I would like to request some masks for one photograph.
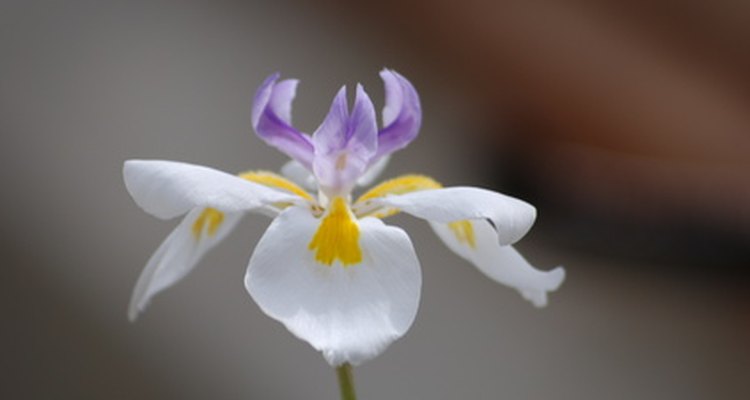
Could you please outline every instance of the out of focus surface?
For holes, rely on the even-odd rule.
[[[404,4],[389,1],[356,6],[345,3],[206,1],[5,1],[0,4],[0,153],[3,322],[1,331],[0,398],[111,399],[320,399],[337,397],[334,376],[320,356],[261,313],[243,289],[242,278],[250,252],[269,221],[253,215],[184,281],[158,298],[136,324],[127,323],[125,311],[131,290],[146,259],[173,226],[145,215],[131,202],[121,182],[121,164],[127,158],[161,158],[205,164],[227,171],[280,167],[285,160],[252,135],[248,111],[254,89],[273,70],[302,80],[295,106],[295,123],[310,132],[322,118],[338,85],[363,82],[379,105],[383,94],[376,72],[385,65],[412,79],[422,97],[425,121],[419,140],[395,156],[384,176],[423,171],[448,184],[483,185],[530,200],[539,206],[540,222],[519,247],[540,269],[565,264],[569,278],[543,311],[534,309],[511,290],[493,284],[441,246],[424,224],[403,217],[393,220],[409,230],[424,268],[422,307],[412,330],[380,357],[356,370],[361,398],[602,399],[745,399],[750,391],[750,302],[746,270],[750,265],[750,111],[748,107],[750,54],[750,6],[728,1],[676,5],[666,1],[551,4],[521,1],[483,2]]]

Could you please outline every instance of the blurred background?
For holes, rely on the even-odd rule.
[[[518,246],[539,269],[565,264],[569,277],[544,310],[535,310],[514,291],[494,284],[442,246],[423,222],[399,216],[391,221],[409,230],[424,268],[422,308],[411,331],[379,357],[354,371],[361,399],[747,399],[750,393],[750,306],[748,271],[750,260],[750,3],[727,0],[708,2],[637,1],[568,2],[502,1],[371,2],[135,1],[4,1],[0,1],[0,145],[2,284],[0,399],[333,399],[338,397],[334,373],[317,353],[260,312],[241,283],[247,260],[269,220],[252,215],[185,280],[158,297],[135,324],[127,322],[126,309],[132,288],[148,257],[176,223],[156,220],[140,210],[127,195],[120,175],[124,159],[157,158],[199,163],[227,171],[280,168],[285,159],[253,136],[249,111],[254,90],[271,71],[302,79],[295,105],[295,124],[313,132],[341,84],[363,83],[380,108],[384,92],[376,72],[386,65],[409,77],[421,94],[425,120],[420,138],[394,158],[384,177],[410,172],[424,172],[445,183],[484,186],[529,200],[539,207],[539,223]]]

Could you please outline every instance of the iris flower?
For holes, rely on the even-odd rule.
[[[471,187],[442,187],[435,179],[422,175],[405,175],[379,183],[356,198],[351,193],[360,186],[369,185],[383,169],[390,155],[408,145],[418,134],[422,118],[419,98],[412,84],[397,72],[385,69],[379,73],[385,85],[385,105],[382,112],[382,127],[378,127],[374,106],[362,86],[357,84],[354,105],[349,108],[345,86],[338,92],[324,121],[312,135],[300,131],[291,124],[291,107],[298,80],[280,80],[276,73],[265,80],[255,95],[251,118],[256,134],[269,145],[289,156],[292,160],[282,168],[283,175],[260,170],[233,175],[202,166],[164,160],[131,160],[124,162],[124,180],[130,194],[139,206],[157,218],[168,219],[186,215],[150,258],[135,287],[128,315],[133,320],[157,293],[177,282],[193,269],[204,254],[228,235],[247,211],[261,213],[274,218],[251,255],[244,281],[247,291],[264,313],[282,323],[290,332],[319,351],[332,366],[357,365],[382,353],[391,343],[405,334],[415,319],[420,297],[421,275],[419,261],[408,235],[402,229],[384,223],[385,218],[402,212],[428,221],[444,245],[494,280],[518,290],[522,296],[539,308],[547,303],[547,292],[557,289],[565,277],[562,267],[542,272],[528,263],[511,245],[524,236],[535,221],[536,209],[526,202],[489,190]]]

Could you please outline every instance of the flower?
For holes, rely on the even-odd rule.
[[[191,271],[203,255],[225,237],[248,210],[274,217],[251,257],[245,278],[246,289],[262,310],[319,351],[331,365],[358,364],[379,355],[388,345],[405,334],[414,320],[420,299],[421,274],[418,260],[408,235],[400,228],[384,224],[382,220],[400,211],[428,221],[440,239],[454,252],[494,280],[516,289],[536,306],[545,306],[547,292],[557,289],[565,277],[562,267],[547,272],[534,269],[511,245],[525,235],[536,218],[535,208],[523,201],[488,190],[470,187],[443,187],[436,181],[423,175],[406,175],[382,182],[354,200],[351,195],[356,186],[369,184],[386,164],[390,154],[408,145],[417,135],[422,121],[419,97],[410,82],[396,72],[387,69],[379,73],[385,84],[385,106],[382,113],[383,128],[378,129],[374,106],[361,85],[357,85],[353,109],[348,108],[345,86],[338,92],[322,125],[311,135],[299,131],[291,125],[291,106],[298,82],[271,75],[257,91],[252,109],[252,124],[259,137],[293,159],[282,170],[286,176],[264,171],[244,172],[237,176],[201,166],[163,160],[130,160],[124,163],[124,180],[131,197],[147,212],[164,220],[187,214],[150,258],[135,287],[128,314],[133,320],[154,295],[175,283]]]

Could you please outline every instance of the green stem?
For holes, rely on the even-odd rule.
[[[351,364],[346,363],[336,367],[336,371],[340,388],[341,396],[341,400],[356,400],[356,394],[355,392]]]

